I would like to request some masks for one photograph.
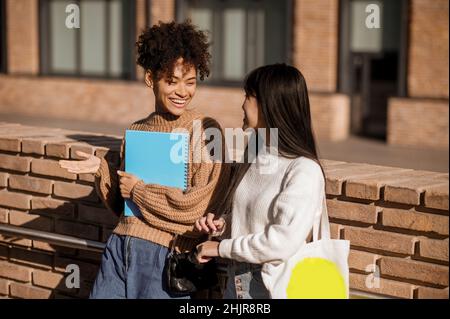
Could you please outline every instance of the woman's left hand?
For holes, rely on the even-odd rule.
[[[218,257],[219,255],[219,242],[215,241],[206,241],[196,246],[198,247],[197,248],[197,252],[196,256],[198,263],[205,263],[209,261],[214,257]]]
[[[131,196],[131,192],[133,188],[135,185],[139,180],[135,175],[121,171],[117,171],[118,176],[119,174],[120,186],[120,190],[121,194],[124,199],[129,199]]]

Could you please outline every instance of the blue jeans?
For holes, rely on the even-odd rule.
[[[152,242],[134,237],[112,234],[109,238],[102,256],[101,265],[92,289],[90,297],[92,299],[167,299],[178,298],[189,299],[191,295],[173,295],[168,292],[165,280],[165,261],[169,252],[168,248]]]
[[[261,271],[262,265],[237,262],[232,260],[227,269],[227,285],[223,297],[225,299],[270,299],[270,294],[263,282],[261,275]]]

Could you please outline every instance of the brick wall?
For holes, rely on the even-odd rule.
[[[431,1],[423,0],[412,0],[410,14],[409,43],[408,85],[408,92],[411,97],[429,97],[440,98],[449,96],[449,4],[448,0],[435,0]]]
[[[135,4],[136,6],[136,40],[137,42],[139,36],[142,32],[147,26],[147,23],[150,17],[148,17],[147,6],[146,4],[147,0],[136,0]],[[135,69],[136,67],[136,77],[137,79],[142,81],[144,78],[144,71],[142,67],[136,64]]]
[[[300,69],[306,80],[311,97],[311,109],[313,116],[316,120],[315,127],[318,136],[334,141],[345,140],[350,134],[350,100],[342,94],[335,94],[337,87],[338,53],[339,11],[339,0],[298,0],[293,1],[292,60],[293,65]]]
[[[70,78],[34,77],[22,77],[0,75],[0,119],[2,113],[11,113],[31,115],[41,115],[45,106],[45,114],[50,118],[60,118],[126,124],[146,116],[153,110],[154,98],[153,92],[141,81],[112,81]],[[315,131],[318,137],[331,140],[343,140],[349,135],[349,102],[346,96],[339,94],[318,94],[310,93],[311,109]],[[240,88],[235,88],[204,86],[199,85],[191,105],[206,115],[216,118],[223,127],[241,127],[243,115],[242,106],[244,94]]]
[[[389,144],[397,145],[421,147],[428,147],[444,149],[448,149],[449,139],[449,105],[448,100],[427,99],[391,98],[388,104],[388,117],[387,138]]]
[[[153,0],[149,3],[151,3],[151,24],[155,24],[159,21],[168,22],[175,19],[175,0]]]
[[[44,105],[48,116],[54,117],[84,120],[127,123],[147,115],[153,102],[153,95],[138,82],[109,81],[71,78],[44,78],[0,76],[0,112],[33,115],[40,114]],[[349,100],[340,94],[336,94],[337,58],[338,1],[318,1],[300,0],[294,2],[294,12],[293,63],[305,74],[311,94],[311,105],[317,137],[336,141],[346,139],[349,134]],[[10,74],[39,74],[38,0],[26,0],[16,1],[8,0],[8,66]],[[218,119],[222,125],[229,127],[242,126],[242,94],[239,88],[213,87],[200,87],[194,104],[205,113]],[[155,0],[150,2],[150,23],[156,23],[160,20],[169,21],[175,19],[175,0]],[[136,31],[137,37],[145,26],[147,16],[145,0],[136,0]],[[142,82],[144,73],[142,67],[136,66],[137,81]],[[318,33],[321,39],[326,41],[316,41]],[[33,24],[37,28],[28,28]]]
[[[39,36],[38,32],[39,28],[38,21],[38,0],[6,0],[7,32],[7,46],[7,69],[10,74],[37,74],[39,71]]]
[[[337,0],[298,0],[293,2],[294,7],[293,20],[294,18],[293,35],[293,64],[301,70],[307,80],[308,87],[311,91],[330,92],[335,92],[337,83],[338,47],[338,10],[339,4]]]
[[[327,197],[333,237],[351,240],[350,275],[351,288],[401,298],[448,298],[448,254],[449,220],[448,195],[449,179],[447,174],[398,168],[323,160],[327,176]],[[120,136],[108,136],[57,129],[35,128],[16,124],[0,123],[0,222],[105,242],[117,220],[115,216],[104,208],[96,195],[91,174],[69,174],[58,167],[57,161],[62,158],[74,158],[74,151],[82,149],[117,162]],[[34,240],[15,238],[0,235],[0,296],[15,298],[87,298],[99,264],[101,254],[52,245]],[[82,278],[80,289],[69,289],[65,287],[64,272],[68,264],[78,264]],[[379,287],[369,288],[365,284],[373,275],[371,265],[376,265],[381,276]],[[218,298],[218,290],[210,295]]]
[[[449,125],[448,117],[449,107],[448,100],[449,70],[448,57],[449,33],[448,0],[429,1],[423,0],[412,0],[410,4],[407,85],[409,98],[390,98],[388,105],[387,139],[389,144],[447,149],[449,141],[448,133]]]

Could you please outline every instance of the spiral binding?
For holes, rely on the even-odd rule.
[[[184,161],[185,168],[184,169],[184,189],[186,192],[188,185],[188,171],[189,153],[189,143],[188,136],[186,135],[182,135],[184,140],[185,150],[184,154],[185,154],[186,157]]]

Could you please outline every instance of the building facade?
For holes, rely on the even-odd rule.
[[[192,105],[208,115],[214,117],[225,127],[241,126],[243,93],[240,85],[246,73],[260,65],[279,62],[289,63],[299,68],[305,76],[309,87],[314,129],[318,137],[338,141],[354,134],[385,140],[388,144],[441,148],[448,148],[448,0],[373,0],[248,0],[244,1],[230,0],[72,0],[0,0],[0,113],[13,113],[85,120],[113,122],[124,124],[146,116],[152,109],[153,96],[143,83],[143,70],[135,65],[134,42],[144,28],[160,21],[183,20],[189,18],[202,29],[208,30],[212,43],[212,75],[199,88]],[[78,23],[72,15],[78,11],[80,29],[66,26]]]

